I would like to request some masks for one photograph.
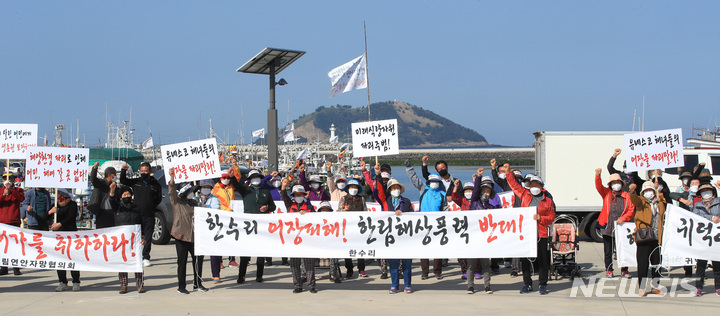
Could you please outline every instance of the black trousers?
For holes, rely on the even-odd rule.
[[[154,223],[155,218],[153,217],[142,216],[141,229],[143,237],[146,242],[143,248],[142,255],[144,259],[150,259],[150,254],[152,243],[152,234],[154,229],[155,221]]]
[[[61,283],[67,284],[68,283],[67,274],[67,270],[57,270],[57,273],[60,284]],[[71,270],[70,272],[71,274],[73,284],[74,283],[80,283],[80,273],[79,271]]]
[[[357,265],[358,271],[364,271],[366,267],[365,263],[365,259],[359,258],[357,260],[358,264]],[[345,259],[345,266],[348,272],[353,270],[354,267],[352,259]]]
[[[707,260],[700,260],[696,260],[697,264],[696,279],[697,277],[696,284],[696,288],[701,289],[704,285],[705,271],[707,267]],[[712,261],[711,264],[712,264],[714,280],[714,286],[716,290],[720,289],[720,261]]]
[[[185,289],[187,284],[186,279],[188,252],[191,256],[193,273],[193,285],[197,286],[201,284],[203,260],[204,260],[204,256],[194,256],[194,244],[190,242],[175,240],[177,259],[177,267],[178,289]]]
[[[539,286],[546,286],[548,281],[548,276],[550,261],[550,253],[548,249],[548,238],[540,238],[537,242],[537,255],[536,260],[538,268],[539,276]],[[522,265],[523,279],[525,285],[532,286],[532,282],[531,273],[533,263],[527,258],[522,258],[521,261]]]
[[[244,279],[246,275],[248,263],[250,262],[251,257],[240,257],[240,262],[238,268],[238,279]],[[264,267],[265,257],[256,257],[256,265],[257,269],[256,278],[262,278],[264,271]]]
[[[606,271],[614,271],[613,266],[613,255],[615,251],[615,246],[614,248],[615,240],[614,236],[603,235],[604,251],[604,262]],[[621,267],[621,271],[628,271],[628,267]]]
[[[660,250],[658,247],[658,241],[650,241],[652,242],[638,243],[637,246],[636,258],[638,267],[637,269],[638,273],[638,283],[641,289],[646,288],[646,284],[643,283],[643,279],[647,278],[649,268],[650,264],[658,266],[660,263]],[[660,277],[659,268],[652,268],[651,275],[653,279]]]

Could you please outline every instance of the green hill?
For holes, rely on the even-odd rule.
[[[459,125],[431,111],[426,110],[420,107],[397,101],[388,101],[371,104],[371,120],[398,119],[399,145],[406,148],[415,147],[473,147],[490,145],[484,137],[476,131]],[[329,142],[330,128],[333,123],[341,142],[350,142],[350,131],[351,123],[369,120],[367,107],[354,108],[348,105],[337,105],[328,107],[320,106],[313,113],[302,116],[295,121],[295,136],[299,138],[301,142]]]

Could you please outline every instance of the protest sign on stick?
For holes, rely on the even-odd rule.
[[[352,135],[353,155],[357,157],[382,156],[399,154],[398,128],[397,119],[388,120],[365,122],[352,123]]]
[[[627,171],[637,171],[678,167],[684,167],[682,129],[674,129],[626,134],[624,136],[626,159]]]
[[[38,124],[0,124],[0,159],[6,159],[6,167],[9,168],[10,164],[10,159],[25,159],[25,153],[29,147],[37,146],[37,134]],[[9,171],[7,174],[6,180],[9,180]]]
[[[164,168],[168,169],[172,168],[175,174],[175,178],[176,182],[186,182],[221,177],[221,173],[219,159],[219,154],[217,148],[217,142],[215,138],[207,139],[161,146],[162,159]],[[166,181],[169,181],[169,177],[166,177]]]

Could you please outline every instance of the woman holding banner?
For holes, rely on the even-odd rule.
[[[694,205],[692,212],[717,224],[720,222],[720,198],[718,198],[716,188],[709,184],[703,184],[698,188],[698,193],[702,200]],[[697,259],[696,278],[696,289],[695,296],[702,296],[702,289],[704,285],[705,271],[707,267],[707,260]],[[720,261],[712,261],[714,283],[716,294],[720,296]],[[716,185],[720,186],[720,181],[718,181]]]
[[[634,220],[636,227],[634,234],[634,239],[637,247],[636,254],[638,277],[638,283],[640,287],[638,294],[641,296],[647,296],[645,289],[648,285],[642,281],[646,280],[650,264],[658,268],[651,268],[651,274],[653,279],[659,278],[660,248],[666,203],[664,196],[658,193],[656,186],[657,182],[645,181],[640,191],[641,196],[636,195],[636,183],[631,184],[629,188],[631,201],[635,206],[635,215]],[[663,294],[661,290],[657,288],[653,288],[650,293],[661,295]]]
[[[339,205],[339,211],[362,212],[367,212],[367,207],[362,191],[363,187],[358,180],[352,179],[347,182],[347,188],[348,194],[341,199]],[[362,257],[357,259],[358,274],[362,277],[368,277],[368,275],[365,271],[365,261]],[[347,269],[347,278],[351,277],[353,273],[353,266],[352,259],[345,259],[345,266]]]
[[[282,183],[281,189],[283,201],[289,213],[297,213],[304,214],[307,212],[313,212],[315,211],[310,201],[307,197],[304,186],[300,185],[293,186],[291,191],[292,199],[286,193],[287,186],[289,182],[288,179],[284,179]],[[306,273],[305,279],[307,279],[310,287],[310,293],[317,293],[316,287],[314,258],[291,258],[290,261],[291,270],[293,278],[293,283],[295,287],[292,293],[301,293],[304,281],[303,280],[303,274],[301,270],[301,263],[305,265]]]
[[[115,226],[128,225],[141,225],[142,223],[141,213],[139,207],[133,203],[133,192],[131,187],[123,187],[120,191],[120,201],[119,203],[115,193],[117,185],[115,182],[111,182],[109,186],[109,193],[108,193],[110,204],[114,213],[114,222]],[[128,278],[128,272],[120,272],[118,275],[121,285],[120,294],[127,294]],[[143,276],[143,272],[136,272],[135,275],[136,286],[139,293],[145,293]],[[144,245],[147,241],[142,237],[140,244]]]
[[[602,168],[596,169],[595,184],[597,191],[603,199],[603,206],[600,214],[598,218],[598,223],[602,228],[602,234],[604,245],[604,262],[606,271],[606,275],[609,279],[613,277],[613,254],[615,250],[615,244],[614,232],[616,225],[630,221],[633,217],[635,210],[635,206],[631,203],[629,193],[623,190],[625,183],[622,179],[621,175],[617,173],[611,174],[609,180],[607,187],[603,186],[601,176]],[[627,278],[631,277],[627,267],[621,267],[621,276]]]
[[[57,189],[57,207],[54,207],[47,213],[51,215],[58,213],[57,214],[56,222],[49,228],[53,231],[77,231],[76,220],[78,209],[77,204],[71,194],[64,189]],[[55,291],[58,292],[69,290],[67,275],[67,270],[57,270],[59,284]],[[80,290],[80,272],[72,270],[71,273],[73,285],[72,290],[76,292]]]

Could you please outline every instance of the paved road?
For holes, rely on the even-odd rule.
[[[247,284],[235,284],[237,269],[226,268],[221,271],[223,283],[212,284],[208,258],[203,270],[209,292],[191,292],[190,296],[176,293],[176,261],[174,244],[153,247],[153,266],[146,269],[146,294],[136,294],[132,273],[130,281],[132,291],[124,295],[118,294],[119,286],[117,275],[110,273],[81,272],[82,291],[54,293],[57,282],[55,271],[25,269],[22,276],[0,276],[0,315],[21,315],[80,312],[84,314],[165,315],[190,315],[261,311],[268,315],[320,315],[333,313],[374,315],[380,312],[391,315],[426,313],[453,315],[470,312],[524,314],[572,314],[635,315],[655,314],[660,315],[681,315],[689,311],[695,313],[716,312],[720,298],[712,292],[712,280],[704,287],[707,294],[702,297],[620,297],[616,294],[618,279],[607,281],[603,292],[612,297],[586,297],[579,291],[577,297],[571,297],[572,284],[568,279],[552,280],[549,285],[550,295],[542,296],[536,292],[525,295],[518,294],[522,277],[510,278],[508,269],[501,269],[501,274],[492,278],[494,294],[488,295],[481,292],[470,296],[465,293],[466,285],[460,278],[460,270],[454,259],[445,271],[443,280],[420,280],[419,260],[415,260],[413,278],[413,294],[388,295],[389,281],[380,279],[377,264],[370,264],[367,270],[369,278],[353,278],[340,284],[331,283],[327,277],[328,269],[319,269],[318,294],[306,292],[294,294],[289,268],[283,265],[265,268],[265,284],[254,283],[254,264],[249,268]],[[602,244],[582,241],[579,260],[584,269],[584,277],[601,277],[604,272],[602,265]],[[680,277],[683,270],[677,269],[670,273],[670,277]],[[628,286],[623,291],[636,292],[636,287]],[[686,290],[679,290],[677,294],[688,294]],[[672,281],[663,281],[669,286]]]

